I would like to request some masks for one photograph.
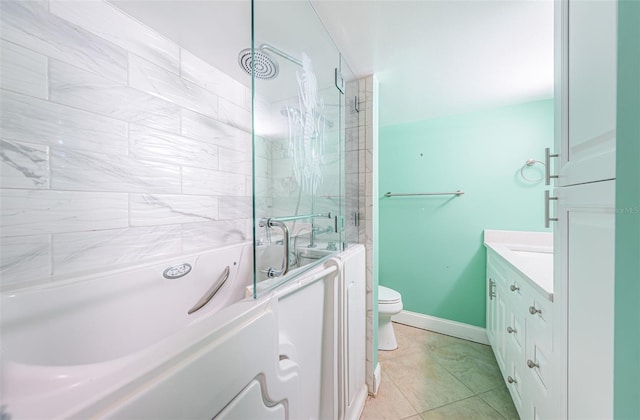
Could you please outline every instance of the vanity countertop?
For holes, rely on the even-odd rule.
[[[496,230],[484,230],[484,243],[488,250],[492,250],[501,257],[523,275],[531,281],[531,285],[551,301],[553,300],[553,234],[541,232],[508,231]]]

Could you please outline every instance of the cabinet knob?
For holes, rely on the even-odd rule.
[[[536,363],[531,360],[527,360],[527,366],[532,369],[537,367],[538,368],[540,367],[539,364]]]
[[[521,289],[514,284],[513,283],[510,287],[510,289],[513,293],[514,292],[516,291]]]
[[[538,310],[535,306],[530,306],[529,309],[530,314],[534,315],[542,312],[539,308]]]
[[[511,327],[509,327],[511,326],[507,327],[507,331],[509,334],[514,333],[518,332],[517,331]]]
[[[517,383],[517,381],[513,378],[510,376],[508,376],[507,380],[509,384]]]

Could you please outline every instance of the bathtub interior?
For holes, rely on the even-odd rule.
[[[119,358],[148,347],[209,315],[245,298],[246,287],[252,284],[252,243],[246,243],[182,257],[168,261],[105,274],[89,279],[76,279],[57,286],[40,287],[3,293],[1,297],[2,360],[31,365],[57,366],[91,364]],[[228,265],[230,270],[229,278],[207,305],[190,315],[186,313],[213,284]],[[163,276],[164,270],[173,265],[188,263],[193,267],[188,274],[180,278],[168,279]]]

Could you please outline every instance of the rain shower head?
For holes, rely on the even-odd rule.
[[[289,54],[269,44],[264,43],[257,47],[253,53],[253,61],[256,63],[252,63],[252,57],[251,48],[241,50],[238,57],[238,62],[245,72],[250,75],[254,72],[256,78],[267,80],[274,79],[279,74],[279,67],[278,63],[268,52],[273,53],[297,65],[302,67],[303,63]]]
[[[258,50],[254,51],[252,60],[252,54],[251,47],[240,51],[238,58],[239,65],[243,68],[244,71],[250,75],[253,73],[256,78],[267,80],[274,79],[279,74],[279,66],[276,60],[266,53]]]

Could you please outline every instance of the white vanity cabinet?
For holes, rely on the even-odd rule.
[[[557,382],[565,385],[559,391],[556,404],[561,410],[556,417],[574,419],[600,419],[613,418],[614,324],[615,210],[615,180],[555,189],[559,197],[557,208],[558,221],[555,226],[558,254],[555,276],[557,280],[555,287],[556,302],[566,309],[557,313],[554,322],[557,326],[555,340],[557,344]]]
[[[553,396],[554,418],[583,419],[613,418],[613,365],[615,225],[615,161],[616,129],[617,15],[618,1],[558,0],[555,4],[555,145],[557,177],[552,194],[556,199],[552,212],[556,255],[554,271],[554,367],[554,381],[557,390]]]
[[[553,385],[552,370],[552,326],[551,322],[553,308],[552,293],[524,274],[522,270],[513,265],[527,258],[532,259],[529,265],[536,265],[536,258],[549,258],[546,262],[548,276],[552,276],[550,253],[532,252],[533,256],[525,257],[507,248],[487,245],[487,333],[497,361],[516,407],[522,419],[541,419],[552,418],[550,400]],[[509,259],[509,255],[514,255],[514,260]]]
[[[555,50],[556,88],[556,137],[555,152],[559,154],[557,164],[558,178],[555,186],[567,186],[615,178],[616,102],[617,58],[617,1],[562,0],[556,2],[555,19],[556,46]]]

